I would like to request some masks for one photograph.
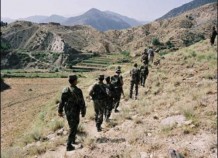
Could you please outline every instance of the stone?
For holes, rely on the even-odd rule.
[[[161,121],[161,125],[168,126],[168,125],[171,126],[177,124],[184,124],[186,120],[186,118],[182,115],[174,115],[176,116],[171,116],[166,118]]]
[[[187,120],[189,121],[185,121],[184,124],[187,125],[188,125],[192,124],[192,120]]]
[[[58,135],[63,135],[64,129],[62,128],[60,129],[55,133]]]
[[[140,152],[140,158],[149,158],[151,157],[147,154],[149,153],[144,152]]]

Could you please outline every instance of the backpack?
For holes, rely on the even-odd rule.
[[[111,84],[115,87],[121,87],[122,86],[121,81],[119,76],[115,75],[111,77]]]
[[[140,80],[140,76],[139,71],[137,68],[133,68],[135,69],[132,69],[131,73],[131,77],[132,81],[138,82]]]
[[[94,88],[94,94],[93,92],[92,97],[95,101],[95,99],[98,100],[104,99],[108,97],[107,91],[105,85],[95,84],[93,88]]]

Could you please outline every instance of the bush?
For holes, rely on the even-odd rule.
[[[127,57],[131,56],[130,55],[130,52],[125,50],[126,51],[122,51],[121,54]]]
[[[152,41],[152,45],[157,46],[161,45],[161,43],[158,38],[153,38]]]
[[[167,48],[169,49],[174,47],[174,45],[175,44],[171,43],[171,41],[167,41],[166,44]]]

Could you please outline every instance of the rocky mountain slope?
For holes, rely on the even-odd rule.
[[[158,19],[160,20],[174,17],[179,15],[187,11],[190,11],[191,10],[199,7],[209,3],[214,3],[218,1],[216,0],[194,0],[181,6],[177,8],[173,9],[166,14],[164,15],[160,18]]]
[[[6,27],[2,27],[2,38],[10,44],[12,50],[17,53],[18,52],[29,55],[32,52],[39,52],[45,56],[56,54],[55,57],[62,58],[59,66],[65,66],[70,56],[75,59],[72,55],[91,52],[102,53],[119,53],[123,51],[129,51],[133,56],[139,54],[147,47],[153,43],[154,39],[160,41],[154,46],[159,49],[164,49],[168,48],[167,43],[172,43],[174,48],[177,49],[181,47],[187,46],[206,38],[209,38],[211,32],[211,28],[217,23],[217,3],[212,4],[208,4],[185,13],[174,18],[156,21],[145,25],[124,30],[113,30],[105,32],[100,32],[91,27],[79,25],[73,26],[65,26],[53,24],[37,24],[29,22],[20,21],[10,24]],[[11,54],[6,52],[3,56],[2,60],[9,57]],[[51,64],[57,60],[57,58],[52,59]],[[27,64],[31,62],[36,62],[27,60]],[[3,62],[7,64],[7,61]]]

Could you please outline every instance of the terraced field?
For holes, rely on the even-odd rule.
[[[120,63],[118,64],[122,64],[123,61],[130,61],[129,57],[124,56],[126,55],[118,54],[111,54],[107,55],[104,55],[99,57],[94,57],[84,60],[81,62],[72,67],[74,73],[75,72],[82,72],[99,71],[104,71],[108,69],[108,66],[110,66]]]

